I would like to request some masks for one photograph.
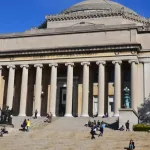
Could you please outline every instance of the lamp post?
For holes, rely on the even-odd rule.
[[[123,91],[124,91],[124,103],[126,107],[126,108],[130,108],[131,107],[130,104],[131,104],[130,99],[130,89],[127,87],[125,87]]]

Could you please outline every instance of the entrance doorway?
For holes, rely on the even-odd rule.
[[[98,113],[98,96],[93,96],[93,115],[97,115]]]
[[[66,87],[60,87],[60,96],[59,109],[59,116],[64,116],[65,115],[66,103]]]
[[[114,96],[108,96],[108,116],[111,117],[113,116],[114,112]]]

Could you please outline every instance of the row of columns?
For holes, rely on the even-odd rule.
[[[104,114],[105,88],[105,66],[106,62],[104,61],[100,61],[95,63],[98,65],[99,70],[98,81],[98,116],[103,116]],[[82,109],[81,116],[86,117],[88,117],[89,97],[89,68],[90,62],[82,62],[81,65],[83,65],[83,84],[82,105]],[[118,110],[121,106],[121,67],[122,61],[115,61],[111,62],[115,65],[115,79],[114,83],[115,87],[114,96],[114,116],[118,116],[119,114],[119,110]],[[65,116],[70,117],[72,116],[72,104],[73,82],[73,69],[74,63],[66,63],[67,69],[67,84],[66,109]],[[29,65],[21,65],[22,71],[21,93],[20,103],[20,107],[19,116],[26,116],[26,103],[27,95],[28,75],[28,71]],[[56,116],[55,112],[56,110],[56,101],[57,79],[57,68],[58,64],[48,64],[51,68],[51,73],[50,86],[51,84],[50,93],[50,99],[49,108],[53,115],[54,116]],[[43,65],[41,64],[37,64],[33,66],[36,67],[36,72],[35,93],[35,104],[34,108],[39,112],[41,112],[41,102],[42,80],[42,69]],[[6,105],[10,108],[12,108],[14,87],[15,70],[15,66],[11,65],[6,68],[9,68],[8,86],[7,93],[7,100]],[[131,62],[131,101],[132,99],[131,106],[134,110],[135,109],[137,108],[136,103],[136,93],[134,89],[136,86],[136,80],[135,76],[137,75],[136,60],[129,61],[130,64]],[[40,116],[40,113],[37,114]]]

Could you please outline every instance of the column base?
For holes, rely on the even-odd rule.
[[[114,114],[113,117],[119,117],[119,114]]]
[[[26,114],[20,114],[17,116],[22,117],[26,117]]]
[[[72,114],[65,114],[64,117],[73,117]]]
[[[81,117],[89,117],[89,115],[87,114],[81,114]]]
[[[98,113],[98,117],[103,117],[105,115],[99,114]]]
[[[41,117],[42,116],[37,114],[37,117]],[[34,118],[35,118],[35,115],[31,116]]]

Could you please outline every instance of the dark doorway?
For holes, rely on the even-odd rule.
[[[66,103],[66,87],[60,87],[60,92],[59,105],[59,116],[64,116],[65,115]]]

